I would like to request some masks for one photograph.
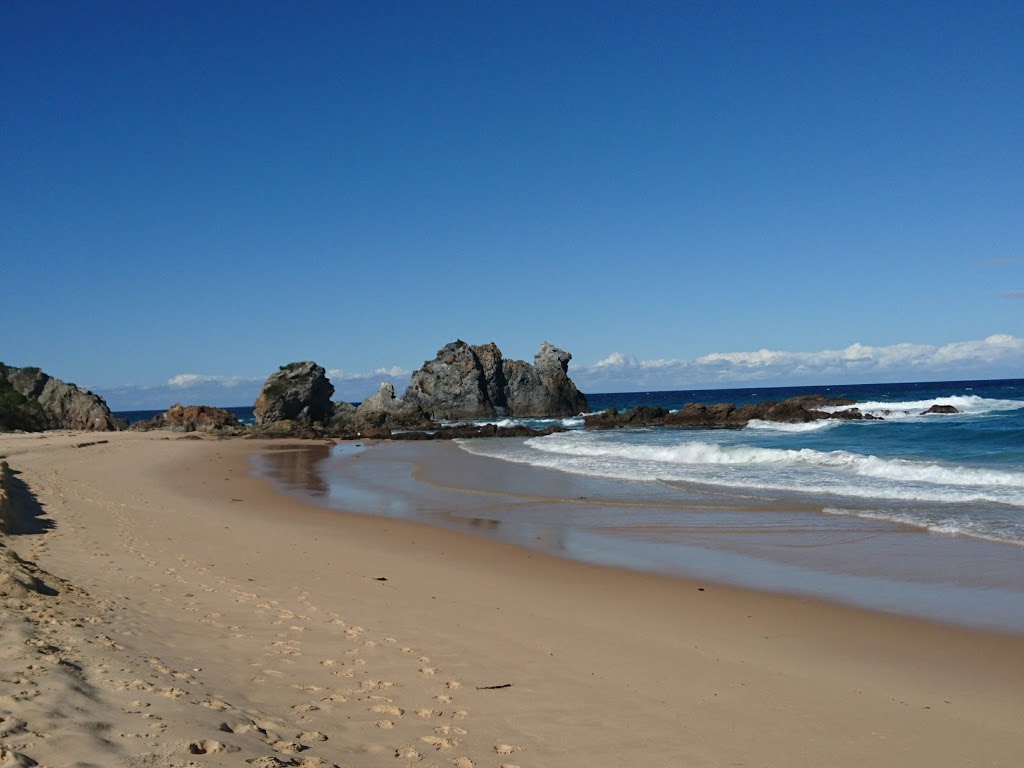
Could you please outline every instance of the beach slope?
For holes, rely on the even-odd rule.
[[[11,466],[0,561],[0,765],[237,766],[669,766],[1012,766],[1024,756],[1024,638],[961,629],[806,600],[569,562],[497,542],[399,521],[338,513],[279,495],[249,472],[248,453],[266,449],[259,441],[188,439],[157,433],[43,433],[0,436],[0,453]]]

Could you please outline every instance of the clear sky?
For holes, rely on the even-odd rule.
[[[108,395],[113,406],[164,407],[175,399],[231,398],[194,387],[261,380],[283,362],[314,358],[363,396],[389,371],[400,379],[449,341],[497,342],[507,357],[530,360],[544,339],[573,353],[572,373],[585,390],[712,387],[743,381],[789,383],[1024,376],[1024,6],[1019,2],[686,2],[236,2],[9,2],[0,4],[0,360],[35,366]]]

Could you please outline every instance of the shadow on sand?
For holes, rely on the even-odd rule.
[[[18,476],[22,473],[10,467],[8,471],[8,489],[11,501],[12,515],[6,524],[6,533],[10,535],[29,535],[40,534],[52,529],[55,525],[54,521],[46,517],[46,513],[43,507],[32,493],[28,485]]]

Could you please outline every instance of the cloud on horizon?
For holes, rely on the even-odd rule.
[[[1007,334],[995,334],[984,339],[937,345],[903,343],[876,347],[855,343],[842,349],[811,352],[793,352],[764,349],[750,352],[712,353],[692,360],[674,359],[638,360],[635,356],[617,352],[590,366],[571,366],[570,375],[583,392],[595,392],[725,388],[753,384],[761,386],[846,383],[863,383],[904,380],[1000,378],[1024,375],[1024,340]]]
[[[905,343],[873,347],[856,342],[842,349],[800,352],[763,349],[745,352],[711,353],[691,360],[677,359],[639,360],[635,355],[616,352],[589,366],[572,364],[568,373],[584,393],[729,388],[739,386],[772,386],[999,378],[1014,378],[1024,375],[1024,339],[1006,334],[996,334],[983,339],[936,345]],[[95,388],[115,411],[165,409],[176,402],[222,406],[248,405],[254,402],[265,378],[184,373],[173,376],[163,385]],[[335,387],[334,400],[357,402],[374,393],[384,381],[393,384],[400,393],[408,384],[412,372],[397,365],[364,373],[335,368],[326,372]]]
[[[106,399],[112,410],[119,411],[167,409],[177,401],[190,406],[199,404],[223,407],[237,407],[254,403],[266,378],[265,376],[235,376],[183,373],[171,377],[165,384],[149,385],[127,385],[90,388]],[[335,387],[334,401],[358,402],[377,391],[382,382],[391,382],[400,392],[408,383],[412,373],[396,365],[389,368],[379,368],[367,373],[350,372],[340,369],[329,369],[326,374]]]

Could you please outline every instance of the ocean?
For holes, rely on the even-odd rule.
[[[573,431],[513,444],[496,441],[463,444],[465,451],[581,475],[643,481],[714,493],[731,490],[780,503],[791,502],[820,507],[823,514],[893,520],[939,533],[967,535],[1024,545],[1024,380],[1002,380],[783,388],[604,394],[589,396],[592,411],[615,407],[621,410],[641,404],[677,409],[689,402],[746,404],[816,393],[856,400],[858,408],[879,418],[872,421],[825,420],[803,424],[782,424],[754,421],[742,430],[685,430],[661,428],[582,432],[582,419],[560,420]],[[959,414],[922,414],[934,405],[952,405]],[[527,420],[539,427],[545,420]]]
[[[739,430],[659,428],[583,431],[581,417],[557,420],[570,431],[537,438],[474,439],[446,445],[398,442],[314,448],[306,452],[268,451],[257,458],[256,469],[287,491],[308,496],[319,504],[369,514],[407,518],[495,537],[573,559],[835,600],[869,608],[1024,633],[1024,380],[1004,380],[603,394],[589,396],[592,411],[644,404],[678,409],[688,402],[744,404],[817,392],[855,400],[859,408],[880,418],[870,421],[831,420],[795,425],[754,422]],[[953,405],[958,414],[924,414],[932,405]],[[542,426],[550,420],[501,420]]]

